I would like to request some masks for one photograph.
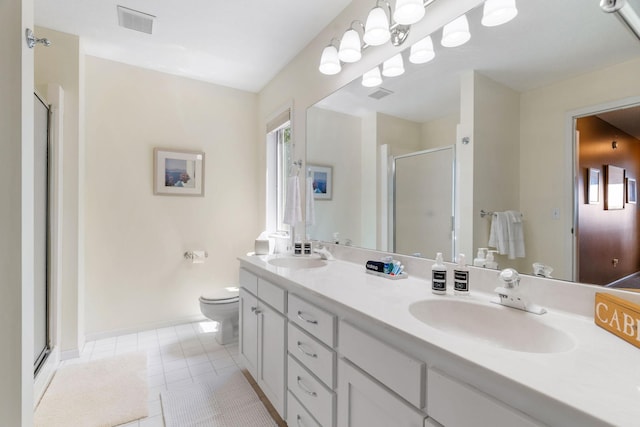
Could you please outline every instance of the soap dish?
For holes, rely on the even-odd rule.
[[[403,272],[398,275],[392,275],[384,273],[374,271],[370,270],[366,269],[368,270],[364,270],[369,274],[375,275],[377,276],[387,278],[385,279],[396,280],[405,279],[409,277],[407,273]]]

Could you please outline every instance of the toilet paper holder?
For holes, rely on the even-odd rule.
[[[194,260],[204,258],[208,258],[208,252],[206,251],[186,251],[183,255],[184,259],[189,260]]]

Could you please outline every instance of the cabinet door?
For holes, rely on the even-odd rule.
[[[338,379],[338,427],[423,427],[426,415],[406,403],[394,394],[367,375],[341,358],[339,362]]]
[[[257,380],[258,384],[281,417],[285,418],[285,394],[286,388],[285,373],[287,340],[286,342],[287,319],[282,315],[267,305],[259,301],[258,328],[258,375]]]
[[[257,321],[258,301],[256,297],[243,288],[240,288],[239,295],[239,354],[244,365],[254,378],[257,378],[257,368],[258,364],[257,349],[257,344],[258,330]]]

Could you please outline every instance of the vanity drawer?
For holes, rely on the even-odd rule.
[[[336,398],[335,393],[324,385],[310,373],[297,361],[289,355],[288,360],[288,389],[297,397],[299,401],[320,424],[325,427],[332,427],[334,423],[335,404]]]
[[[318,424],[308,412],[300,403],[294,395],[289,390],[287,398],[287,418],[286,420],[289,426],[294,427],[323,427],[319,424]]]
[[[258,292],[257,296],[263,301],[270,305],[279,312],[284,314],[286,311],[286,291],[278,286],[273,284],[272,283],[261,278],[258,278],[257,291]]]
[[[425,404],[424,389],[426,368],[425,363],[415,359],[379,340],[359,330],[348,323],[341,321],[339,332],[339,350],[342,355],[363,370],[418,408],[424,408]]]
[[[293,322],[332,348],[335,346],[335,341],[336,317],[333,315],[301,299],[294,295],[289,294],[288,299],[288,318]]]
[[[429,369],[428,376],[428,415],[447,427],[465,427],[471,425],[488,425],[496,427],[540,427],[543,425],[537,423],[526,415],[510,407],[490,396],[470,386],[457,381],[433,369]]]
[[[240,286],[246,289],[254,295],[257,296],[258,286],[258,278],[257,276],[242,268],[239,268],[239,282]]]
[[[331,389],[335,388],[335,375],[336,353],[296,326],[292,324],[288,332],[288,351]]]

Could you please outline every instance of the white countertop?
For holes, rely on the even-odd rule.
[[[517,384],[548,397],[594,418],[593,425],[640,426],[640,349],[633,346],[595,325],[592,319],[552,309],[540,316],[514,310],[524,316],[536,316],[538,321],[562,330],[570,335],[576,344],[571,350],[559,353],[532,353],[507,350],[475,340],[456,336],[429,326],[413,317],[408,310],[409,305],[417,301],[435,299],[465,299],[488,305],[492,294],[474,291],[474,273],[470,277],[471,294],[467,296],[453,296],[450,288],[446,296],[432,295],[428,280],[411,277],[400,280],[391,280],[364,273],[364,265],[338,260],[328,262],[327,266],[310,269],[292,269],[272,266],[267,260],[278,255],[264,256],[240,256],[241,265],[256,267],[285,279],[305,290],[336,302],[356,312],[452,354],[490,372],[507,378]],[[540,412],[545,412],[547,408],[539,408]],[[500,309],[513,310],[496,305]]]

